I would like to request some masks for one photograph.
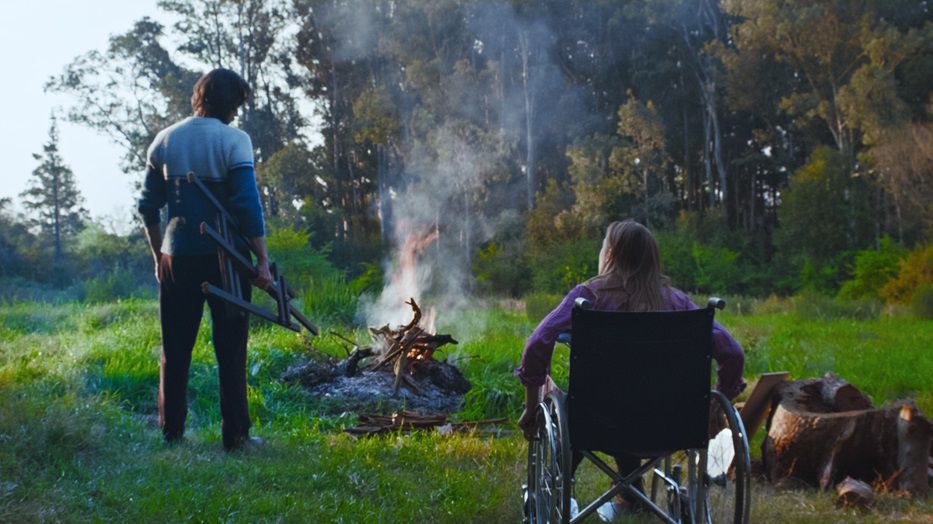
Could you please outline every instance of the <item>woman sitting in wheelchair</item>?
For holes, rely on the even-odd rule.
[[[576,298],[585,298],[598,310],[637,312],[692,310],[698,308],[685,293],[671,286],[670,279],[661,273],[658,244],[649,230],[635,221],[628,220],[609,224],[599,255],[599,274],[572,289],[557,307],[542,320],[527,341],[520,366],[514,373],[525,386],[525,410],[518,422],[528,440],[535,437],[535,414],[537,405],[547,392],[556,388],[549,375],[549,370],[555,343],[559,335],[570,332],[572,311]],[[713,322],[713,357],[717,363],[717,389],[730,399],[735,397],[746,387],[742,377],[744,354],[742,348],[720,324]],[[632,456],[613,456],[623,476],[639,466],[640,458]],[[575,471],[583,456],[574,451],[571,472]],[[630,507],[635,502],[627,497],[625,501]]]

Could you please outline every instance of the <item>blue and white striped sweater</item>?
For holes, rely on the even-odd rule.
[[[160,210],[167,205],[166,224],[161,252],[172,255],[201,255],[215,252],[213,245],[199,233],[200,222],[214,223],[215,211],[192,184],[187,183],[187,172],[193,172],[198,175],[240,223],[241,233],[247,237],[264,236],[263,214],[258,190],[256,186],[251,140],[245,132],[227,125],[217,119],[206,117],[190,117],[160,132],[147,152],[147,173],[137,208],[147,226],[160,222]]]

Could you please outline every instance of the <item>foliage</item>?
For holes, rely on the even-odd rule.
[[[312,233],[306,230],[298,230],[290,228],[271,228],[267,233],[266,241],[270,259],[280,265],[288,280],[297,283],[305,283],[311,280],[325,280],[337,276],[339,272],[327,258],[327,246],[322,250],[314,249],[310,243]]]
[[[908,304],[912,302],[914,294],[919,290],[933,283],[933,243],[919,247],[900,261],[897,277],[889,281],[882,287],[880,294],[886,301],[895,303]]]
[[[885,285],[889,281],[897,275],[900,260],[905,256],[905,250],[893,242],[890,237],[883,237],[878,249],[862,250],[855,255],[855,265],[851,272],[852,278],[844,282],[837,297],[844,299],[878,298],[880,291]]]
[[[598,257],[600,240],[592,239],[581,239],[570,241],[550,244],[535,251],[531,256],[531,260],[533,289],[538,292],[553,293],[565,293],[575,286],[596,275],[598,267]]]
[[[146,295],[152,296],[152,285],[142,289],[138,278],[139,274],[120,265],[116,265],[109,271],[87,280],[82,283],[83,293],[83,301],[89,303],[99,303],[110,302],[135,296]]]
[[[464,274],[479,259],[480,291],[510,280],[507,257],[528,251],[517,266],[561,266],[542,253],[561,251],[550,245],[598,237],[609,221],[634,217],[658,232],[680,234],[666,262],[676,281],[691,289],[721,288],[747,294],[789,293],[804,287],[837,294],[857,254],[887,235],[911,249],[930,228],[928,196],[931,60],[933,45],[929,9],[908,0],[860,3],[759,0],[689,3],[659,0],[630,3],[412,1],[362,5],[356,0],[243,0],[164,0],[158,6],[173,21],[168,27],[146,17],[108,40],[107,48],[78,55],[46,88],[70,96],[68,119],[106,134],[126,151],[124,170],[136,173],[145,163],[145,149],[158,130],[189,114],[190,89],[198,74],[191,64],[235,67],[254,88],[236,124],[252,135],[266,214],[276,226],[312,231],[311,245],[341,269],[355,274],[361,262],[380,263],[403,224],[436,225],[461,252]],[[25,237],[0,232],[0,247],[12,246],[1,270],[33,278],[60,273],[90,278],[93,270],[51,271]],[[681,212],[698,217],[703,235],[690,239],[678,232]],[[519,216],[528,234],[501,237],[502,216]],[[545,267],[530,286],[558,289],[565,285]],[[309,116],[302,108],[314,108],[320,140],[302,134]],[[514,295],[529,290],[526,278],[508,289]]]
[[[532,276],[532,270],[528,263],[527,251],[522,244],[515,242],[505,244],[491,241],[477,252],[473,263],[473,271],[480,290],[489,294],[502,294],[514,297],[521,296],[531,288]]]

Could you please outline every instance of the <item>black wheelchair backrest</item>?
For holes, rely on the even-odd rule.
[[[689,311],[635,313],[592,310],[582,301],[577,303],[572,312],[572,341],[568,398],[569,435],[573,449],[654,456],[682,449],[706,447],[710,401],[712,329],[715,308],[722,308],[724,303],[716,298],[705,308]]]

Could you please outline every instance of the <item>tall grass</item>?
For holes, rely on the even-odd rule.
[[[41,521],[124,521],[513,522],[520,518],[519,489],[524,473],[525,443],[516,432],[495,439],[476,435],[396,435],[358,440],[341,433],[341,428],[356,421],[353,413],[325,414],[303,389],[278,380],[288,365],[319,352],[342,356],[338,339],[326,332],[313,340],[280,328],[257,323],[251,334],[248,365],[249,403],[256,433],[268,439],[268,446],[255,453],[227,455],[221,451],[216,366],[206,318],[194,350],[190,384],[187,441],[179,446],[164,447],[154,420],[160,345],[157,309],[151,301],[131,300],[107,304],[17,304],[0,307],[0,522]],[[928,414],[933,408],[927,379],[933,369],[928,349],[933,343],[932,321],[906,318],[816,320],[788,309],[757,315],[722,314],[719,318],[747,349],[746,377],[768,370],[789,370],[797,379],[833,370],[861,388],[878,403],[912,395]],[[525,339],[537,321],[520,312],[492,308],[467,312],[439,328],[463,340],[442,355],[459,365],[474,386],[459,419],[515,417],[522,407],[522,388],[511,372],[518,363]],[[834,510],[829,494],[772,491],[756,499],[756,521],[859,521],[860,516]],[[931,510],[927,502],[882,498],[880,517],[928,518]],[[552,371],[559,384],[567,384],[567,348],[557,347]],[[593,474],[583,470],[580,486],[603,487]],[[363,330],[352,334],[365,342]]]

